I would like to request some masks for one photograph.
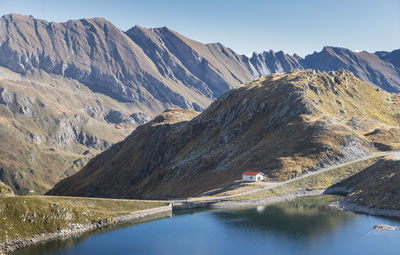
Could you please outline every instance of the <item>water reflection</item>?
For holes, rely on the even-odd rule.
[[[331,196],[324,196],[322,197],[303,198],[267,206],[259,206],[256,208],[227,211],[217,211],[212,214],[229,226],[235,228],[246,229],[250,231],[258,231],[275,232],[296,238],[300,236],[305,237],[319,236],[323,233],[328,233],[332,231],[337,227],[348,223],[357,215],[350,213],[344,213],[335,209],[326,206],[331,202],[336,201],[341,197]]]
[[[109,229],[103,229],[65,240],[56,240],[22,250],[14,254],[53,255],[85,255],[90,254],[103,255],[116,254],[120,255],[141,254],[172,254],[176,255],[199,254],[262,254],[299,255],[322,254],[326,255],[361,254],[396,254],[399,249],[400,231],[375,231],[371,228],[376,224],[400,225],[399,221],[391,219],[355,214],[350,212],[343,212],[326,206],[329,203],[339,198],[331,196],[298,199],[288,202],[242,210],[200,210],[182,211],[175,213],[175,217],[152,221],[144,224],[129,224]]]
[[[118,231],[119,229],[123,229],[131,226],[161,218],[172,217],[172,215],[169,211],[165,213],[157,214],[143,219],[139,219],[126,223],[114,226],[107,226],[91,231],[71,236],[61,239],[57,239],[44,242],[24,249],[18,250],[12,253],[14,255],[31,255],[54,254],[58,254],[59,251],[66,251],[70,248],[74,247],[78,244],[83,242],[87,239],[103,233],[114,231]]]
[[[263,213],[264,209],[265,211],[266,206],[264,206],[260,205],[259,207],[258,205],[256,209],[258,213]]]

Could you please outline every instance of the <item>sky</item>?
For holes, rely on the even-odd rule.
[[[124,31],[135,25],[149,28],[154,27],[168,27],[189,38],[204,43],[219,42],[241,54],[250,55],[254,52],[261,52],[271,50],[277,51],[281,50],[290,54],[296,53],[302,56],[321,50],[325,46],[335,46],[348,48],[357,51],[365,50],[371,52],[382,50],[389,51],[400,48],[400,0],[258,0],[143,0],[139,1],[133,0],[70,0],[66,1],[56,0],[0,0],[0,16],[11,13],[30,15],[40,19],[57,22],[63,22],[72,19],[103,17]]]

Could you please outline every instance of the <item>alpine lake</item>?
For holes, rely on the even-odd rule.
[[[386,224],[400,227],[400,219],[378,217],[341,211],[327,205],[341,198],[336,196],[320,196],[313,197],[301,198],[285,202],[252,208],[223,210],[192,210],[178,211],[171,215],[155,220],[143,222],[133,222],[128,224],[105,228],[62,240],[54,240],[38,244],[12,253],[20,255],[62,255],[113,254],[117,255],[126,254],[271,254],[327,254],[400,254],[400,231],[382,231],[374,230],[373,226],[377,224]]]

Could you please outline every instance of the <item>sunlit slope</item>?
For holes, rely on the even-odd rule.
[[[395,149],[399,140],[399,98],[397,94],[391,94],[358,79],[352,73],[345,71],[322,73],[309,70],[270,75],[249,83],[244,86],[226,93],[217,100],[201,114],[191,120],[180,117],[176,117],[171,121],[160,121],[166,113],[158,117],[154,121],[135,130],[129,137],[93,159],[78,173],[58,183],[49,194],[115,197],[179,197],[192,196],[205,191],[230,185],[233,181],[241,178],[241,173],[245,170],[262,171],[272,179],[284,180],[340,162],[356,159],[378,151]],[[182,109],[177,116],[186,112]]]

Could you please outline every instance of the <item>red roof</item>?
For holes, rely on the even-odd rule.
[[[254,176],[258,174],[260,172],[254,171],[247,171],[242,173],[244,174],[242,175],[250,175]]]

